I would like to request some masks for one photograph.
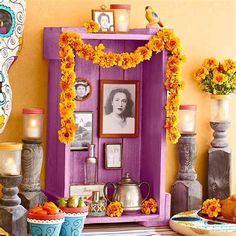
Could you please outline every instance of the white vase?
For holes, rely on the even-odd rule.
[[[229,102],[229,95],[219,95],[211,94],[211,121],[214,122],[225,122],[229,120],[230,111]]]

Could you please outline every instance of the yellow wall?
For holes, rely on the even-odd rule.
[[[23,48],[19,57],[11,69],[10,74],[10,79],[13,92],[13,110],[9,121],[4,133],[0,135],[0,141],[21,141],[22,133],[22,108],[27,107],[41,107],[47,109],[47,63],[43,58],[43,33],[43,27],[48,26],[80,26],[91,17],[91,9],[97,9],[101,4],[120,3],[129,3],[132,5],[131,18],[131,27],[145,27],[146,23],[144,16],[144,9],[146,5],[151,5],[159,13],[165,26],[174,29],[175,33],[181,38],[184,52],[187,58],[187,61],[183,68],[183,78],[186,82],[186,87],[181,99],[182,103],[196,104],[198,108],[197,117],[197,135],[198,155],[196,167],[200,182],[204,185],[204,190],[206,190],[207,166],[207,152],[212,137],[209,125],[210,114],[209,109],[210,107],[208,95],[200,91],[192,79],[192,73],[195,68],[199,66],[202,61],[205,57],[214,56],[221,60],[225,58],[232,58],[236,59],[236,20],[235,16],[236,8],[236,0],[151,0],[147,1],[139,0],[100,1],[90,0],[27,0],[27,15],[25,27]],[[167,143],[167,169],[166,190],[170,191],[171,185],[175,180],[178,167],[176,145]],[[236,130],[236,121],[232,123],[229,133],[229,139],[235,156],[236,154],[236,146],[233,137]],[[233,94],[231,103],[233,121],[236,119],[236,108],[233,108],[233,103],[236,102],[236,95]],[[45,163],[42,173],[42,182],[44,185],[45,179]],[[46,150],[46,126],[44,132],[44,147]],[[234,165],[236,168],[236,160]]]

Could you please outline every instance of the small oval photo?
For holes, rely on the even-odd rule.
[[[92,87],[89,81],[83,78],[77,78],[76,81],[75,85],[75,89],[77,96],[76,95],[76,100],[80,101],[84,101],[84,100],[88,99],[92,92]]]

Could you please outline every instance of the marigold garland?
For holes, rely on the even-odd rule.
[[[177,143],[180,134],[178,130],[178,114],[180,101],[179,96],[179,92],[183,89],[184,85],[181,79],[181,65],[184,60],[181,50],[180,41],[170,29],[162,29],[155,35],[143,46],[138,47],[134,52],[128,53],[122,53],[104,52],[105,47],[102,43],[94,47],[92,45],[84,43],[80,36],[77,33],[65,32],[61,34],[59,43],[60,49],[59,53],[61,61],[61,72],[62,76],[60,84],[61,89],[60,102],[61,129],[58,131],[59,139],[62,143],[68,144],[74,141],[76,126],[73,114],[76,106],[74,86],[76,74],[74,70],[75,62],[73,49],[79,57],[83,59],[92,61],[95,64],[97,64],[104,68],[108,68],[114,66],[118,66],[124,69],[133,68],[145,60],[150,60],[150,59],[154,53],[158,53],[165,49],[169,51],[170,55],[167,62],[166,77],[165,87],[169,94],[165,108],[167,117],[166,120],[165,127],[167,131],[167,136],[171,143]]]
[[[112,202],[107,206],[106,213],[108,216],[112,217],[116,216],[119,217],[122,215],[124,209],[123,208],[120,202],[118,201],[114,201],[116,202]]]

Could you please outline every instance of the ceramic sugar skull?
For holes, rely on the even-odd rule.
[[[24,26],[25,16],[25,0],[0,0],[0,133],[2,133],[6,125],[10,115],[12,107],[12,94],[11,87],[9,81],[8,71],[12,64],[15,60],[21,47],[23,30]]]

